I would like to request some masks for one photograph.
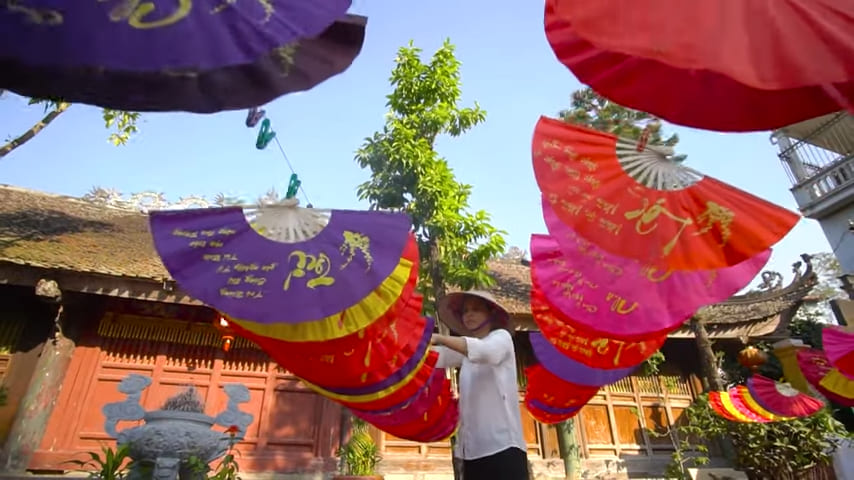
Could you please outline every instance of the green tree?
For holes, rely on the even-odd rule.
[[[586,126],[622,137],[637,140],[648,126],[650,134],[649,144],[673,146],[677,144],[679,139],[677,134],[671,134],[665,139],[662,135],[662,124],[658,119],[647,113],[626,108],[599,95],[589,87],[573,92],[571,99],[571,108],[559,112],[559,117],[566,122]]]
[[[4,157],[34,138],[70,107],[71,103],[56,99],[39,99],[33,98],[29,100],[29,105],[40,105],[45,109],[43,118],[21,134],[13,138],[7,139],[6,143],[0,147],[0,160]],[[117,146],[126,144],[129,138],[138,131],[137,122],[140,116],[139,112],[128,112],[109,109],[102,109],[102,116],[106,128],[112,130],[108,140]]]
[[[461,107],[460,64],[454,54],[454,47],[447,39],[426,64],[420,59],[421,50],[411,43],[399,49],[390,79],[393,90],[387,97],[388,110],[384,127],[366,139],[355,155],[356,162],[363,168],[370,170],[370,179],[357,187],[358,199],[369,200],[372,209],[403,211],[410,215],[420,245],[421,261],[419,287],[425,295],[425,305],[430,311],[449,285],[463,289],[494,284],[494,279],[488,274],[487,261],[505,252],[504,232],[490,225],[490,216],[484,211],[471,212],[468,205],[473,186],[458,182],[446,160],[435,151],[435,141],[441,134],[457,137],[485,120],[486,112],[475,103],[473,107]]]

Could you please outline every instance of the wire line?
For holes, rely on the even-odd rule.
[[[291,163],[287,155],[278,138],[279,137],[273,137],[276,143],[292,174],[297,174]],[[305,190],[301,183],[299,189],[301,191],[306,202],[306,207],[311,209],[312,204]]]

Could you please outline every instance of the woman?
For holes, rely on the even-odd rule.
[[[457,436],[456,456],[463,459],[463,480],[525,480],[529,478],[525,442],[522,431],[519,402],[516,361],[508,312],[489,293],[478,291],[447,294],[438,304],[439,319],[462,337],[434,334],[431,340],[439,354],[437,368],[460,367],[459,383],[460,425]]]

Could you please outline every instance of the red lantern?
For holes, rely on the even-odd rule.
[[[226,318],[222,316],[218,316],[218,317],[214,322],[214,326],[217,330],[221,332],[222,343],[221,347],[224,352],[229,352],[232,346],[235,339],[234,335],[231,331],[230,324]]]

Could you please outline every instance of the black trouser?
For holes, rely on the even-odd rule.
[[[464,460],[463,465],[463,480],[529,480],[527,457],[526,452],[516,447],[511,447],[497,453],[484,457],[472,460]]]

